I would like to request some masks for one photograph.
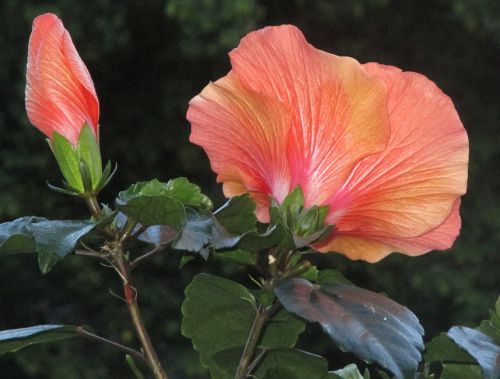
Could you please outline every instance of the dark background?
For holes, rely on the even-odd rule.
[[[84,206],[77,200],[54,193],[45,186],[46,179],[57,185],[61,177],[42,134],[29,125],[24,108],[25,65],[28,40],[33,17],[48,11],[59,14],[92,74],[101,103],[101,149],[104,157],[119,163],[119,172],[100,200],[111,203],[115,194],[133,182],[157,177],[163,180],[180,175],[188,177],[221,205],[223,198],[203,151],[188,142],[189,126],[185,118],[187,102],[211,80],[219,78],[229,70],[228,52],[246,32],[266,25],[292,23],[300,27],[313,45],[336,54],[353,56],[362,62],[377,61],[426,74],[452,97],[470,137],[471,155],[469,189],[462,206],[463,230],[453,250],[412,258],[394,254],[376,264],[352,262],[335,253],[318,257],[319,266],[337,268],[357,284],[386,294],[413,310],[423,322],[427,340],[454,324],[475,325],[486,316],[499,293],[500,192],[500,2],[496,0],[333,1],[321,0],[258,1],[254,0],[161,0],[127,1],[119,0],[83,1],[79,0],[35,1],[1,0],[0,9],[0,222],[31,214],[55,219],[88,217]],[[112,271],[80,257],[69,257],[46,276],[39,274],[35,256],[0,256],[0,330],[46,323],[90,324],[99,334],[133,345],[137,344],[123,304],[109,293],[121,291]],[[246,278],[243,270],[216,262],[196,262],[179,271],[180,252],[168,252],[144,267],[136,276],[146,321],[173,378],[207,378],[189,342],[180,335],[180,308],[184,288],[196,272],[205,271],[236,278]],[[0,378],[74,379],[79,378],[132,378],[121,353],[88,341],[72,340],[61,343],[28,348],[18,353],[0,357]],[[354,358],[335,349],[314,326],[305,334],[301,346],[325,355],[336,369]]]

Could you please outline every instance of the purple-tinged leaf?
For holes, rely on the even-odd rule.
[[[398,378],[409,378],[413,377],[421,357],[421,351],[424,347],[422,337],[424,331],[416,316],[405,307],[398,304],[385,296],[351,285],[343,283],[332,283],[321,286],[315,285],[304,279],[298,278],[281,281],[275,289],[275,294],[287,310],[311,322],[318,322],[340,349],[354,353],[364,360],[369,362],[374,361],[391,371]]]

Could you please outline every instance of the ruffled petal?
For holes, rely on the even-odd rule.
[[[230,54],[233,71],[244,86],[262,95],[279,100],[292,115],[293,123],[290,134],[290,140],[286,154],[290,163],[293,187],[300,185],[305,195],[307,205],[320,204],[345,181],[352,168],[361,158],[381,151],[386,145],[389,135],[389,126],[386,108],[386,92],[384,83],[376,77],[367,73],[359,63],[351,58],[334,56],[316,49],[307,42],[300,30],[293,26],[285,25],[276,27],[269,27],[248,34]]]
[[[461,221],[459,212],[460,204],[460,198],[455,203],[450,214],[442,224],[418,237],[402,238],[393,238],[383,235],[376,238],[372,236],[368,238],[350,233],[343,234],[340,232],[336,231],[325,240],[315,244],[314,248],[319,251],[328,252],[332,251],[341,252],[349,258],[353,260],[359,259],[374,263],[380,260],[393,252],[404,252],[405,255],[416,256],[424,254],[433,250],[445,250],[450,248],[453,244],[459,233],[461,226]]]
[[[468,148],[467,134],[450,99],[437,88],[434,83],[421,75],[402,71],[396,68],[372,63],[365,66],[366,70],[380,77],[388,86],[388,108],[391,125],[391,136],[387,148],[381,153],[364,159],[356,165],[345,184],[331,195],[327,202],[332,206],[327,220],[336,226],[337,233],[344,242],[322,247],[320,251],[327,251],[335,245],[337,251],[355,259],[377,260],[388,254],[388,250],[412,254],[423,250],[414,250],[409,241],[428,250],[450,246],[457,234],[460,226],[458,212],[451,212],[458,198],[465,193],[467,180]],[[368,241],[386,246],[361,251],[357,249],[350,249],[346,241],[351,237],[356,240]],[[450,237],[444,244],[437,240],[443,231]],[[452,213],[454,222],[444,223]],[[446,228],[436,229],[445,224]]]
[[[92,127],[97,137],[98,133],[99,104],[92,80],[83,62],[77,52],[68,33],[59,19],[54,14],[44,14],[36,18],[33,23],[33,30],[30,38],[27,68],[26,103],[27,112],[30,122],[50,138],[55,130],[74,144],[76,144],[82,126],[87,123]]]
[[[288,132],[291,126],[291,116],[279,102],[256,93],[242,86],[233,74],[229,75],[209,85],[197,96],[190,101],[187,117],[192,126],[190,141],[203,147],[209,157],[212,169],[217,173],[217,180],[224,183],[225,195],[233,196],[248,192],[258,203],[260,209],[266,209],[269,203],[269,195],[284,198],[290,190],[290,170],[285,156]],[[265,212],[260,212],[261,221],[265,221],[268,217]]]

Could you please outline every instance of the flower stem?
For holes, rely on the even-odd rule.
[[[270,317],[278,310],[281,305],[277,301],[270,307],[264,308],[262,305],[258,308],[251,330],[238,366],[236,374],[234,379],[246,379],[250,373],[249,370],[251,366],[257,345],[261,337],[261,335]]]
[[[125,299],[129,313],[135,328],[137,336],[144,352],[144,357],[156,379],[169,379],[168,376],[164,370],[152,343],[149,335],[146,329],[139,307],[137,300],[137,291],[133,285],[132,281],[130,263],[125,257],[120,244],[115,251],[115,265],[122,275]]]

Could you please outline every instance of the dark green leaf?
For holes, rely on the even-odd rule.
[[[188,181],[188,179],[184,177],[180,177],[168,181],[165,186],[166,193],[165,194],[181,202],[186,206],[207,210],[211,209],[213,205],[211,201],[207,196],[202,193],[200,187]]]
[[[299,276],[310,281],[317,281],[318,277],[319,271],[316,266],[312,265],[313,266],[310,266],[308,270]]]
[[[341,283],[326,284],[322,286],[315,286],[305,279],[293,278],[278,283],[275,292],[282,304],[290,311],[312,322],[319,322],[325,331],[342,350],[352,352],[366,361],[375,361],[383,367],[388,369],[398,378],[413,377],[421,357],[420,351],[423,347],[422,335],[424,331],[415,315],[406,308],[398,304],[386,297],[358,287]]]
[[[496,379],[500,378],[500,345],[496,344],[493,339],[481,332],[470,328],[459,326],[454,326],[448,331],[447,335],[462,348],[475,358],[481,367],[486,378],[491,379]]]
[[[215,252],[214,257],[218,259],[232,262],[237,264],[254,266],[256,264],[257,258],[255,253],[239,249],[234,250]]]
[[[447,333],[441,333],[426,345],[426,350],[424,354],[424,360],[427,362],[459,362],[472,364],[476,362],[473,357],[462,349],[445,334]]]
[[[348,279],[343,276],[343,274],[336,270],[330,269],[326,269],[324,270],[320,270],[318,274],[318,278],[317,281],[320,285],[324,285],[330,283],[336,283],[353,284]]]
[[[183,203],[176,199],[168,195],[168,191],[165,184],[155,179],[150,181],[137,183],[131,186],[125,191],[120,192],[119,196],[116,200],[116,205],[118,209],[139,223],[145,226],[156,225],[167,225],[179,231],[186,222],[186,215]]]
[[[29,253],[36,252],[36,244],[31,232],[31,224],[42,221],[46,221],[46,219],[32,216],[30,217],[23,217],[7,223],[0,224],[0,253]]]
[[[179,268],[183,268],[184,266],[190,262],[195,259],[195,256],[191,255],[183,255],[179,264]]]
[[[31,345],[55,341],[74,337],[78,336],[77,327],[76,326],[54,325],[39,325],[30,327],[0,331],[0,355],[5,353],[14,352]]]
[[[7,252],[13,253],[30,252],[38,253],[38,258],[40,269],[44,274],[50,271],[57,261],[62,259],[74,250],[76,245],[80,239],[90,233],[98,224],[88,221],[72,220],[50,221],[43,218],[33,217],[24,217],[11,222],[0,224],[0,253]]]
[[[226,279],[204,274],[196,276],[186,290],[186,299],[182,306],[183,319],[182,324],[182,334],[191,339],[195,348],[200,354],[200,359],[203,365],[209,369],[214,378],[223,379],[227,378],[232,379],[236,370],[236,363],[231,374],[227,374],[227,369],[218,365],[214,358],[216,354],[232,348],[238,350],[233,355],[240,357],[251,329],[256,312],[254,296],[244,287],[239,284]],[[265,348],[292,347],[296,343],[298,336],[304,329],[304,322],[283,310],[272,317],[263,335],[259,345]]]
[[[295,349],[288,348],[290,349],[278,349],[267,352],[262,362],[258,365],[254,375],[259,379],[270,379],[274,377],[270,376],[279,369],[281,370],[285,369],[288,371],[293,372],[293,375],[298,379],[323,379],[328,373],[328,363],[323,357]]]
[[[484,378],[482,374],[481,369],[478,365],[460,364],[453,364],[443,364],[443,369],[439,379],[482,379]]]
[[[256,226],[257,220],[254,213],[256,205],[250,198],[248,194],[237,196],[232,198],[214,213],[217,220],[229,233],[240,236],[249,232],[256,231]]]
[[[500,345],[500,296],[495,304],[495,309],[490,311],[490,316],[491,314],[490,320],[486,320],[482,321],[479,330],[490,337],[494,339],[496,343]]]

